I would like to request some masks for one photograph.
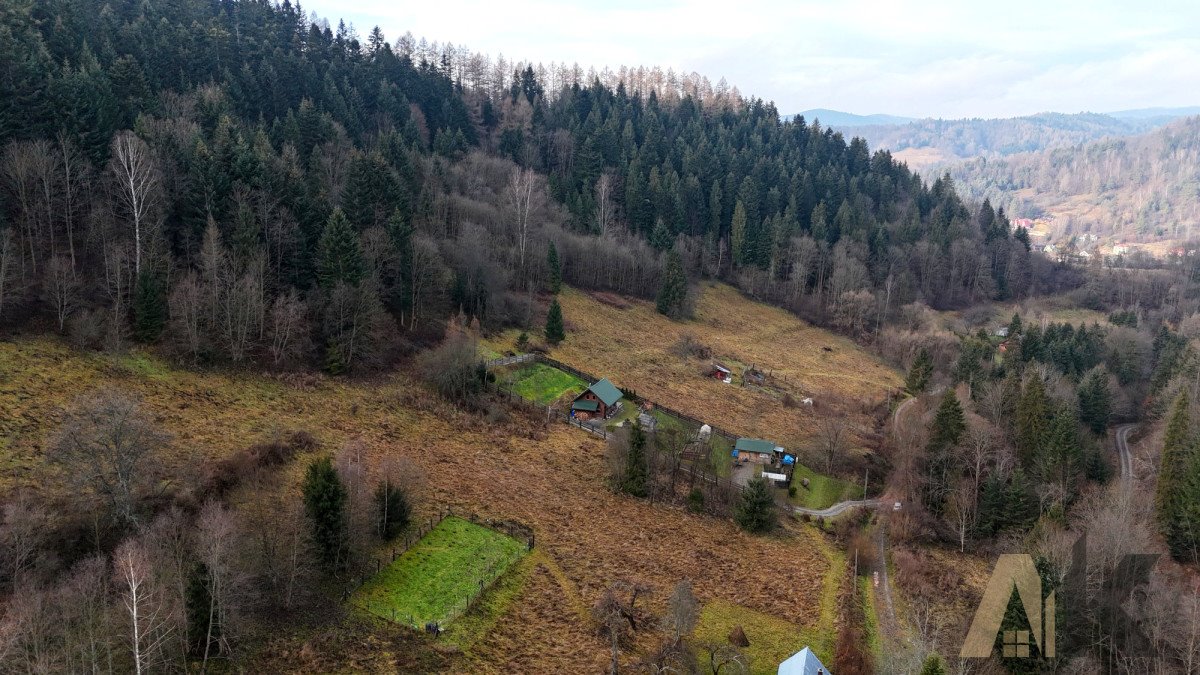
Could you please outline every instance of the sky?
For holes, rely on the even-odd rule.
[[[783,115],[813,108],[827,108],[863,114],[882,113],[914,117],[1009,117],[1048,111],[1075,113],[1200,104],[1200,3],[1195,0],[1007,0],[1001,3],[978,0],[821,0],[694,0],[690,1],[620,0],[469,0],[409,2],[390,0],[307,0],[302,6],[335,24],[340,17],[353,24],[363,38],[375,24],[381,27],[390,42],[404,33],[515,60],[577,63],[584,67],[659,66],[703,74],[715,83],[723,76],[744,94],[774,101]]]

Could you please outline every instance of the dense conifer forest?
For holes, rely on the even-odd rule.
[[[275,364],[317,363],[336,373],[351,370],[439,332],[441,318],[460,311],[487,327],[536,323],[534,297],[556,273],[569,284],[648,297],[659,294],[667,251],[676,251],[687,279],[722,278],[817,322],[860,334],[916,299],[935,307],[959,307],[978,300],[1021,297],[1078,283],[1030,253],[1028,242],[1012,236],[1004,213],[965,205],[947,179],[928,185],[889,155],[800,119],[783,123],[773,105],[703,81],[604,76],[498,61],[401,37],[394,47],[377,28],[363,41],[352,28],[308,19],[299,5],[259,2],[104,3],[85,1],[9,3],[0,32],[0,136],[4,199],[0,213],[0,312],[6,326],[49,325],[87,346],[161,341],[188,359],[237,362],[268,354]],[[559,270],[549,269],[547,247],[552,241]]]

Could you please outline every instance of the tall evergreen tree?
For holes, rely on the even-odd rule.
[[[389,480],[384,479],[378,486],[374,495],[376,518],[377,525],[376,530],[379,537],[385,540],[391,539],[407,527],[411,518],[411,510],[406,493],[402,488]]]
[[[544,332],[544,336],[548,343],[552,345],[556,345],[563,341],[566,336],[563,316],[561,307],[557,298],[552,301],[548,311]]]
[[[672,318],[680,318],[683,314],[687,293],[687,280],[683,268],[682,261],[677,251],[671,250],[667,255],[662,282],[656,298],[656,307],[658,312]]]
[[[736,202],[732,218],[731,229],[731,241],[733,264],[739,267],[745,263],[747,256],[747,213],[744,205],[740,200]]]
[[[649,474],[648,459],[646,451],[647,438],[640,424],[635,421],[630,430],[624,477],[622,483],[622,490],[634,497],[646,497],[649,493]]]
[[[933,373],[934,365],[928,350],[922,347],[911,366],[905,381],[906,390],[915,395],[923,393],[928,386]]]
[[[1111,410],[1111,394],[1108,384],[1108,374],[1102,369],[1098,368],[1091,371],[1081,383],[1078,389],[1079,411],[1080,420],[1096,434],[1103,434],[1107,428]]]
[[[556,295],[561,291],[562,283],[562,269],[557,249],[554,242],[550,241],[547,248],[548,288],[551,293]]]
[[[331,288],[339,282],[356,285],[365,277],[366,268],[357,235],[340,209],[335,209],[328,220],[319,240],[316,256],[316,272],[318,281],[323,288]]]
[[[1183,509],[1183,481],[1193,443],[1190,415],[1190,399],[1186,390],[1179,394],[1172,408],[1165,433],[1160,461],[1155,502],[1160,528],[1170,540],[1172,529],[1177,526]]]
[[[347,536],[346,491],[329,457],[322,457],[311,462],[308,466],[302,488],[306,513],[312,529],[312,538],[325,565],[333,569],[341,564]]]
[[[166,324],[168,311],[166,294],[161,276],[158,272],[147,266],[136,277],[133,300],[134,336],[138,341],[147,343],[152,342],[160,336]]]
[[[1026,385],[1017,406],[1016,417],[1016,444],[1019,457],[1026,467],[1038,457],[1048,427],[1048,404],[1042,380],[1035,374]]]
[[[743,489],[740,503],[735,507],[735,520],[742,529],[752,533],[768,533],[777,526],[777,517],[775,501],[770,485],[767,479],[760,476],[751,480]]]

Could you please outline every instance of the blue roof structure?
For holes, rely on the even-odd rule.
[[[823,665],[809,647],[805,648],[790,657],[779,665],[777,675],[832,675],[828,669]]]

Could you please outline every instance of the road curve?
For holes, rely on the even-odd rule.
[[[1132,431],[1136,428],[1136,424],[1125,424],[1116,427],[1115,434],[1116,447],[1120,461],[1122,482],[1127,488],[1131,483],[1133,475],[1132,462],[1132,456],[1128,446],[1128,438]]]
[[[818,517],[833,517],[841,514],[848,510],[855,508],[878,508],[883,506],[884,502],[880,500],[849,500],[837,503],[825,509],[813,509],[797,506],[792,506],[793,512]]]

